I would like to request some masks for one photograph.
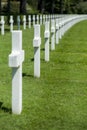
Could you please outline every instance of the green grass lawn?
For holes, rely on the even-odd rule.
[[[42,42],[41,49],[41,77],[39,78],[34,78],[33,73],[33,67],[34,61],[33,63],[34,51],[32,42],[33,40],[33,28],[25,30],[23,30],[23,48],[25,51],[25,60],[23,64],[23,109],[21,115],[13,115],[11,112],[11,68],[8,67],[8,56],[11,52],[11,35],[10,33],[6,31],[5,37],[0,35],[0,130],[87,130],[87,21],[84,21],[77,24],[68,31],[64,36],[58,45],[56,45],[56,50],[54,51],[50,51],[50,62],[45,62],[44,59],[44,27],[41,27]],[[7,29],[5,30],[8,30],[8,26]]]

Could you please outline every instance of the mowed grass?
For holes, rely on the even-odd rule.
[[[45,63],[44,58],[44,28],[42,25],[41,30],[41,36],[42,40],[41,51],[41,77],[39,78],[34,78],[33,74],[34,72],[33,68],[34,60],[33,62],[34,55],[34,51],[32,42],[33,40],[33,28],[25,30],[23,30],[23,48],[25,51],[25,60],[23,64],[23,109],[21,115],[15,115],[11,113],[11,68],[8,67],[8,56],[11,52],[11,34],[7,31],[4,37],[0,35],[0,130],[87,130],[87,21],[84,21],[77,24],[68,31],[64,36],[58,45],[56,45],[56,50],[54,51],[50,51],[50,61]]]

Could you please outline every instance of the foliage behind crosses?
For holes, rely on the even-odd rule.
[[[19,13],[23,14],[30,13],[38,13],[36,12],[43,13],[49,13],[70,14],[75,13],[76,15],[76,13],[80,14],[84,13],[83,14],[87,13],[87,8],[86,10],[87,4],[87,0],[49,0],[51,1],[47,0],[0,0],[0,14],[3,13],[10,13],[8,14],[15,13]]]

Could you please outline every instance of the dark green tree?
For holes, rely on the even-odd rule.
[[[10,0],[7,0],[7,13],[10,13]]]
[[[62,0],[60,0],[59,3],[60,7],[59,5],[60,8],[59,9],[60,14],[63,14],[63,7],[64,1]]]
[[[0,15],[1,13],[1,0],[0,1]]]
[[[20,0],[20,13],[22,14],[26,14],[26,6],[27,0]]]

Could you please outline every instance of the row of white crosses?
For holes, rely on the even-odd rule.
[[[33,27],[36,23],[36,20],[37,18],[37,23],[38,25],[40,19],[40,24],[42,24],[42,15],[40,15],[40,18],[38,14],[37,17],[36,19],[35,17],[35,15],[33,15]],[[4,16],[1,16],[1,22],[0,20],[1,28],[1,34],[4,35],[4,25],[5,23]],[[13,28],[13,22],[14,24],[13,16],[10,16],[10,21],[9,19],[10,27],[10,32],[12,32]],[[26,23],[27,19],[25,14],[23,17],[23,28],[26,29]],[[28,18],[28,27],[31,28],[31,21],[32,23],[31,15],[29,15]],[[17,16],[18,31],[19,29],[20,31],[20,16]]]
[[[31,15],[28,15],[28,27],[31,28],[32,21],[33,19],[33,26],[37,23],[38,25],[40,21],[40,25],[42,25],[42,19],[43,21],[42,17],[43,19],[42,15],[38,16],[40,15],[35,16],[34,14],[31,18]],[[26,23],[27,19],[25,14],[23,17],[23,24],[25,30],[26,28]]]
[[[12,113],[15,114],[20,114],[22,111],[22,63],[24,60],[24,51],[22,49],[22,31],[18,30],[16,31],[12,31],[13,27],[11,28],[12,36],[12,51],[10,55],[9,56],[9,67],[13,68],[12,69]],[[34,38],[33,42],[34,52],[34,76],[39,78],[40,76],[40,47],[41,43],[40,30],[40,25],[38,24],[34,26]],[[66,17],[65,21],[62,22],[62,26],[61,24],[58,24],[58,20],[56,20],[56,27],[55,24],[55,19],[52,19],[51,29],[52,37],[52,41],[50,42],[53,42],[51,46],[52,51],[53,50],[55,49],[54,41],[55,35],[54,37],[55,33],[55,29],[56,30],[56,37],[58,36],[58,32],[57,31],[63,30],[63,35],[64,33],[64,32],[72,26],[77,22],[84,19],[82,16],[79,21],[79,18],[80,17],[75,17],[74,15],[73,19],[69,18],[67,19]],[[45,42],[45,61],[49,61],[49,46],[50,30],[50,23],[51,22],[47,21],[45,23],[45,30],[44,34]],[[11,21],[10,20],[11,24],[13,23],[12,19]],[[62,32],[60,33],[61,35],[62,33]],[[61,25],[60,27],[58,26]]]
[[[1,16],[0,27],[1,25],[1,34],[4,35],[5,34],[4,27],[5,23],[4,16]],[[9,20],[10,26],[10,32],[12,32],[13,28],[13,24],[14,20],[13,22],[13,16],[10,16],[10,22]]]
[[[74,17],[68,16],[70,17],[60,18],[60,21],[57,17],[57,19],[52,19],[51,22],[51,32],[50,31],[50,22],[48,21],[45,22],[45,31],[44,35],[45,41],[45,61],[49,61],[49,49],[50,51],[49,47],[50,49],[49,44],[49,38],[51,33],[51,50],[53,50],[51,51],[55,50],[55,43],[58,44],[60,39],[61,39],[65,32],[76,23],[84,19],[85,18],[87,19],[87,16],[85,17],[72,16]],[[40,77],[40,46],[41,42],[40,33],[40,25],[38,24],[34,26],[34,32],[35,30],[34,35],[33,45],[34,49],[34,76],[36,77]],[[56,35],[56,39],[55,37]]]
[[[43,22],[44,25],[46,21],[51,21],[53,19],[58,19],[59,23],[59,28],[60,28],[64,29],[61,27],[64,26],[65,23],[70,19],[71,21],[72,17],[72,15],[32,15],[32,18],[31,15],[28,15],[28,27],[31,28],[32,21],[33,19],[33,26],[36,24],[40,24],[41,26]],[[5,23],[4,16],[1,16],[1,22],[0,20],[1,30],[1,34],[4,35],[4,25]],[[10,21],[9,19],[10,27],[10,33],[13,29],[13,26],[14,20],[13,16],[10,16]],[[23,21],[23,28],[26,29],[27,18],[25,14],[23,17],[22,23]],[[20,30],[20,23],[21,19],[20,21],[20,16],[17,16],[17,18],[18,30]],[[62,33],[59,37],[61,38],[62,34],[63,36],[63,31],[60,29],[60,33],[61,31]],[[78,16],[76,15],[77,16],[73,16],[74,18]],[[85,16],[80,16],[83,17],[85,18]],[[80,17],[79,15],[78,17]]]

